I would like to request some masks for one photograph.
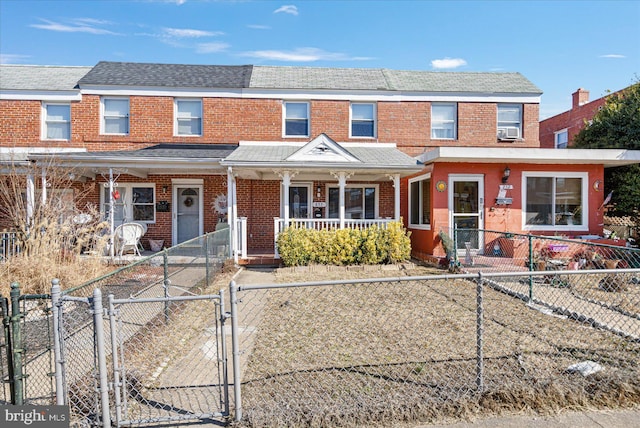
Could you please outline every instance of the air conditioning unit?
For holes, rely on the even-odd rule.
[[[516,127],[506,127],[502,128],[498,128],[498,139],[503,140],[514,140],[520,138],[520,129]]]

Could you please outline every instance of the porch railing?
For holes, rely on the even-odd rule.
[[[16,254],[20,251],[20,243],[16,232],[2,231],[0,234],[0,261],[3,261]]]
[[[305,218],[297,219],[289,219],[289,224],[295,224],[299,227],[303,227],[309,229],[321,230],[328,229],[340,229],[340,219],[334,218]],[[345,228],[358,229],[365,229],[374,225],[376,225],[381,228],[386,228],[388,224],[396,220],[393,219],[345,219],[344,222]],[[276,257],[279,257],[277,249],[277,240],[278,236],[285,228],[285,222],[284,218],[274,217],[274,253]]]
[[[236,219],[237,243],[237,248],[235,252],[234,257],[238,257],[242,259],[247,259],[247,217],[240,217]]]

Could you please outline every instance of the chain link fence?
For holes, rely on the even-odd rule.
[[[379,426],[414,421],[427,422],[511,411],[549,412],[562,408],[631,406],[640,400],[640,280],[640,268],[601,272],[590,270],[568,274],[557,271],[443,275],[381,279],[257,285],[231,283],[231,294],[236,362],[236,419],[241,426]],[[593,312],[567,291],[578,286],[598,292],[601,275],[609,275],[626,284],[625,291],[608,291],[627,303],[624,311],[602,304]],[[532,278],[546,298],[530,299],[527,292],[513,293],[505,284],[526,288]],[[570,276],[571,288],[558,287],[553,279]]]
[[[94,288],[100,288],[103,292],[105,308],[107,296],[112,293],[117,300],[132,297],[165,297],[198,294],[216,279],[229,256],[229,230],[221,230],[194,239],[139,260],[118,257],[115,261],[129,263],[106,275],[71,289],[64,290],[62,294],[66,299],[62,307],[64,315],[64,346],[68,347],[66,366],[69,370],[68,388],[65,392],[71,406],[72,414],[95,415],[95,398],[87,398],[87,391],[95,391],[96,382],[93,357],[94,344],[93,336],[84,333],[92,328],[92,314],[87,310]],[[14,302],[10,304],[3,318],[5,329],[0,348],[0,361],[5,401],[17,404],[52,404],[56,402],[56,394],[52,307],[50,295],[20,295],[17,288]],[[10,371],[10,367],[16,367],[15,373]],[[7,342],[8,337],[13,343]]]

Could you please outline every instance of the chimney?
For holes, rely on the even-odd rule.
[[[574,109],[580,106],[589,102],[589,91],[586,90],[580,87],[577,91],[572,94],[573,98],[573,102],[572,109]]]

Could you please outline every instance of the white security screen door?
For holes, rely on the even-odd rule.
[[[456,235],[456,248],[459,250],[466,250],[465,243],[470,243],[470,248],[477,251],[483,248],[483,236],[478,230],[484,228],[483,218],[484,204],[484,183],[483,176],[479,175],[450,175],[449,180],[449,201],[450,223],[452,229],[457,228]]]

